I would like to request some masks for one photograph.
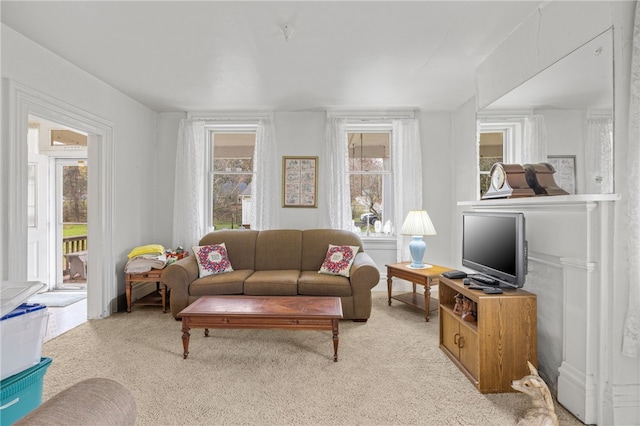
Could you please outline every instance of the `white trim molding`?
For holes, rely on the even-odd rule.
[[[114,151],[115,125],[102,118],[12,80],[6,80],[6,86],[8,94],[8,131],[7,164],[8,184],[7,188],[9,204],[7,218],[10,225],[3,252],[7,253],[7,279],[21,281],[27,279],[27,225],[26,221],[27,167],[27,146],[28,116],[33,115],[86,132],[89,136],[88,152],[92,166],[89,170],[89,196],[88,249],[89,253],[88,284],[88,318],[100,318],[108,316],[117,309],[117,286],[115,257],[113,253],[113,238],[115,203],[114,188]]]

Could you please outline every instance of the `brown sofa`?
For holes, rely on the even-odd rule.
[[[178,320],[180,311],[202,295],[282,295],[335,296],[341,298],[344,319],[351,319],[355,321],[366,321],[370,316],[372,303],[371,290],[379,281],[380,273],[370,256],[363,251],[362,239],[353,232],[329,229],[307,230],[222,230],[209,233],[200,240],[199,246],[225,243],[233,271],[199,278],[199,271],[195,256],[188,256],[166,267],[161,278],[170,288],[170,302],[172,315]],[[348,277],[318,273],[326,256],[329,244],[359,246],[360,250],[355,258]]]

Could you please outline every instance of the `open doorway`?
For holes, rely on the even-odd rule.
[[[80,289],[86,291],[87,278],[88,238],[88,178],[87,155],[87,134],[30,114],[28,136],[28,207],[27,211],[28,233],[28,279],[46,282],[48,290],[70,289]]]
[[[28,233],[28,279],[47,283],[46,291],[31,298],[28,302],[46,304],[51,313],[49,332],[56,335],[72,327],[60,329],[61,324],[77,325],[87,320],[88,256],[88,197],[87,134],[60,124],[29,114],[27,139],[28,149],[28,206],[27,211]]]
[[[2,145],[7,156],[8,196],[7,222],[7,238],[1,242],[5,274],[3,278],[9,281],[28,281],[29,270],[37,270],[28,266],[31,248],[28,235],[29,204],[27,200],[29,184],[29,167],[27,138],[29,117],[35,116],[85,132],[87,136],[87,152],[82,156],[90,161],[88,184],[88,216],[87,245],[88,251],[86,313],[84,319],[105,318],[118,309],[118,283],[114,272],[117,268],[113,249],[115,206],[114,178],[115,174],[115,125],[108,120],[10,79],[3,79],[3,87],[7,92],[8,108],[7,144]],[[48,259],[46,265],[54,265]],[[54,256],[50,252],[44,256]]]

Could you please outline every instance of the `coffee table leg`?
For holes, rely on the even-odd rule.
[[[388,275],[387,281],[388,293],[388,305],[391,306],[392,287],[392,276],[390,275]],[[389,274],[389,270],[388,273]]]
[[[338,319],[332,319],[333,338],[334,354],[334,362],[338,361],[338,352],[339,336],[338,338],[339,330],[339,323]]]
[[[182,323],[182,333],[183,331],[182,337],[184,353],[183,354],[183,359],[186,359],[189,353],[188,349],[189,345],[190,332],[189,334],[190,327],[186,324],[186,320],[183,316]]]

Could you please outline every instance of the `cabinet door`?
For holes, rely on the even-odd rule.
[[[459,359],[473,377],[477,380],[479,379],[478,374],[479,370],[478,365],[478,337],[476,333],[463,324],[460,324],[459,336],[459,344],[460,352]]]
[[[459,357],[458,338],[459,340],[459,321],[453,314],[446,310],[441,310],[442,314],[441,320],[442,322],[442,343],[455,357]]]

